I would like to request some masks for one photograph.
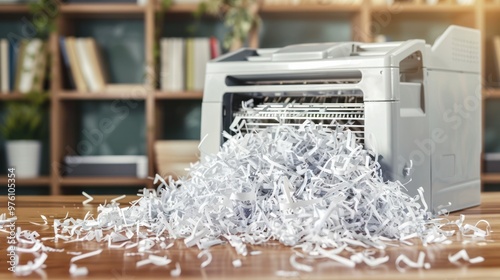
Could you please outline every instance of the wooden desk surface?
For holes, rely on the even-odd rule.
[[[136,252],[137,248],[127,249],[108,249],[106,243],[86,242],[65,243],[61,240],[56,243],[52,241],[43,241],[46,245],[57,248],[64,248],[65,252],[48,253],[45,272],[48,278],[70,278],[69,269],[71,256],[67,252],[74,251],[88,252],[102,248],[102,254],[76,262],[80,266],[87,266],[89,270],[88,276],[74,278],[83,279],[87,278],[126,279],[169,278],[175,262],[179,262],[182,269],[181,279],[192,278],[214,279],[229,278],[265,279],[278,278],[274,272],[281,270],[289,271],[294,270],[289,263],[290,248],[275,243],[263,246],[254,246],[249,249],[262,251],[262,255],[242,257],[236,254],[230,245],[221,245],[210,248],[213,258],[212,263],[204,269],[200,269],[201,260],[197,258],[199,251],[196,247],[187,249],[182,241],[176,241],[174,246],[166,251],[159,251],[157,255],[167,254],[174,262],[164,267],[148,265],[136,269],[136,262],[144,258],[140,256],[126,256],[125,252]],[[481,206],[454,213],[449,218],[454,218],[461,214],[466,214],[466,222],[472,224],[481,219],[487,219],[491,224],[493,232],[482,245],[472,244],[463,244],[458,237],[454,237],[452,245],[443,245],[390,247],[384,252],[391,257],[388,263],[373,269],[361,263],[354,268],[347,268],[333,261],[319,260],[309,263],[315,268],[312,273],[301,272],[298,279],[438,279],[473,278],[477,279],[500,278],[500,193],[483,193]],[[53,237],[54,232],[51,227],[34,225],[28,222],[41,222],[40,213],[48,217],[50,226],[55,218],[63,219],[69,211],[69,217],[83,218],[88,211],[96,214],[97,205],[114,197],[108,196],[97,196],[89,206],[82,206],[83,196],[16,196],[16,214],[18,218],[16,225],[24,229],[35,230],[43,237]],[[395,269],[395,260],[402,252],[415,261],[420,250],[426,251],[426,261],[431,263],[432,269],[409,269],[404,274]],[[7,268],[7,233],[0,232],[0,279],[16,278]],[[466,249],[470,257],[483,256],[486,261],[476,264],[454,265],[448,261],[448,255],[455,253],[462,249]],[[1,197],[0,202],[0,214],[7,212],[6,197]],[[33,258],[32,254],[20,254],[21,264]],[[239,257],[242,261],[241,268],[234,268],[231,261]],[[34,273],[29,276],[17,278],[43,278]],[[135,196],[127,196],[121,203],[133,200]]]

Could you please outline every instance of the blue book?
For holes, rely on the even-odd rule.
[[[70,63],[67,51],[66,52],[65,38],[61,36],[59,39],[60,50],[61,50],[62,61],[66,71],[64,73],[64,80],[67,81],[68,85],[71,89],[75,89],[75,84],[73,78],[73,76],[71,70]]]

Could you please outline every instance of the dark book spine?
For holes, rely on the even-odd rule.
[[[71,89],[75,89],[75,83],[73,78],[73,74],[71,71],[70,63],[66,49],[65,39],[64,37],[60,37],[59,39],[59,43],[61,51],[61,54],[64,66],[66,71],[64,73],[65,80],[67,81],[68,85]]]
[[[9,42],[9,90],[14,92],[16,71],[17,59],[18,54],[17,53],[17,46],[18,45],[13,42]]]

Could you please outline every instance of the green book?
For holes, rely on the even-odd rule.
[[[189,38],[187,39],[186,40],[186,84],[185,89],[188,91],[193,91],[194,89],[194,40],[193,38]]]

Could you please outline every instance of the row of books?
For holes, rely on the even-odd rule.
[[[160,43],[161,47],[160,76],[160,88],[164,91],[181,91],[185,90],[190,91],[202,90],[204,86],[205,76],[205,71],[206,63],[220,54],[220,45],[218,41],[214,36],[209,38],[162,38]]]
[[[39,39],[23,40],[16,44],[10,42],[6,39],[0,39],[0,93],[5,94],[13,92],[27,93],[33,91],[42,91],[46,75],[47,63],[47,43]]]
[[[75,88],[80,92],[102,92],[106,87],[108,79],[106,73],[98,46],[94,38],[89,38],[61,37],[59,42],[62,56],[63,63],[66,69],[70,87]]]

